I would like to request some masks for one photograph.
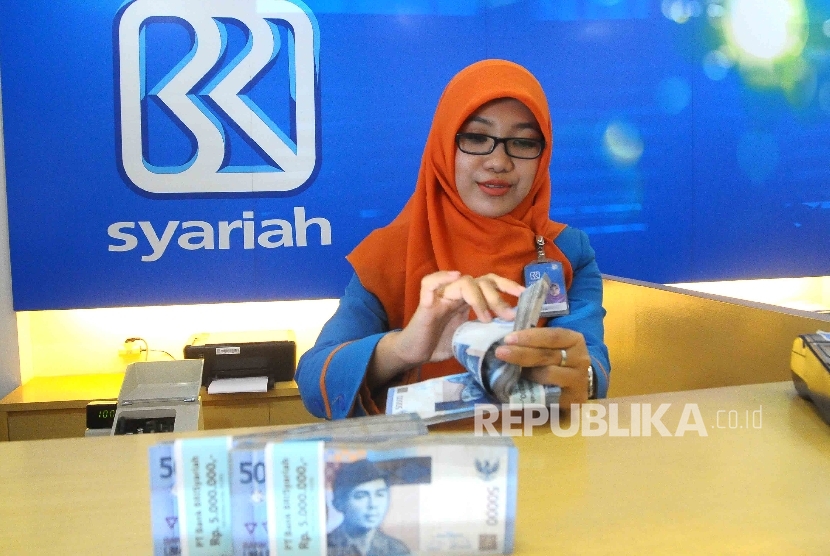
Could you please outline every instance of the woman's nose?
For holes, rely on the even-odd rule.
[[[485,168],[495,172],[502,172],[512,170],[513,162],[512,157],[509,156],[506,151],[506,147],[504,143],[501,143],[496,145],[495,149],[488,155],[486,155]]]

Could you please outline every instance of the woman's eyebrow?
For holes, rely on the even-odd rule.
[[[471,118],[465,123],[471,123],[475,122],[480,123],[491,126],[494,125],[494,122],[486,118],[479,116],[475,116]]]
[[[520,130],[529,129],[534,131],[541,132],[538,125],[534,122],[521,122],[511,126],[511,129]],[[475,116],[466,121],[467,124],[475,122],[490,126],[494,126],[495,124],[492,120],[485,118],[481,116]]]
[[[512,127],[515,129],[530,129],[536,131],[540,131],[539,126],[534,122],[523,122],[521,123],[516,124]]]

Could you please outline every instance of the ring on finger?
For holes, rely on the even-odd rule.
[[[567,366],[567,358],[568,360],[567,351],[564,349],[560,349],[561,359],[560,364],[561,368]]]

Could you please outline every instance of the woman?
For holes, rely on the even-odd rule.
[[[539,82],[523,67],[503,60],[485,60],[465,68],[451,80],[439,101],[424,152],[415,192],[395,221],[372,233],[347,257],[356,271],[335,314],[323,329],[314,347],[301,358],[295,378],[308,411],[330,419],[382,412],[388,387],[464,372],[451,353],[451,336],[458,326],[472,316],[488,323],[494,316],[512,320],[516,299],[523,289],[523,268],[537,258],[537,241],[543,241],[544,257],[562,262],[571,313],[550,320],[546,326],[510,333],[495,353],[500,359],[523,366],[524,376],[535,382],[561,386],[561,406],[584,402],[590,396],[605,397],[608,385],[608,353],[603,341],[602,281],[585,233],[549,220],[552,129],[546,98]]]

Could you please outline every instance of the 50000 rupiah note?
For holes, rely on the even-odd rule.
[[[262,432],[232,437],[194,438],[160,443],[149,448],[149,463],[151,490],[151,522],[155,556],[167,556],[177,554],[201,554],[220,555],[237,553],[238,542],[248,542],[252,535],[242,535],[240,531],[260,532],[266,525],[254,528],[248,522],[236,523],[238,517],[232,509],[239,499],[238,492],[235,499],[233,489],[257,487],[257,481],[247,482],[248,474],[254,472],[254,478],[263,479],[262,471],[251,458],[250,448],[262,449],[266,442],[310,439],[325,440],[363,439],[367,442],[427,434],[426,426],[416,414],[393,416],[379,416],[266,430]],[[231,451],[239,449],[243,453],[229,461]]]
[[[346,556],[361,545],[367,552],[392,556],[411,554],[509,554],[513,552],[516,502],[517,453],[511,439],[504,437],[462,437],[455,435],[431,435],[407,440],[374,444],[352,443],[270,443],[265,450],[269,536],[271,554],[302,554],[320,556]]]

